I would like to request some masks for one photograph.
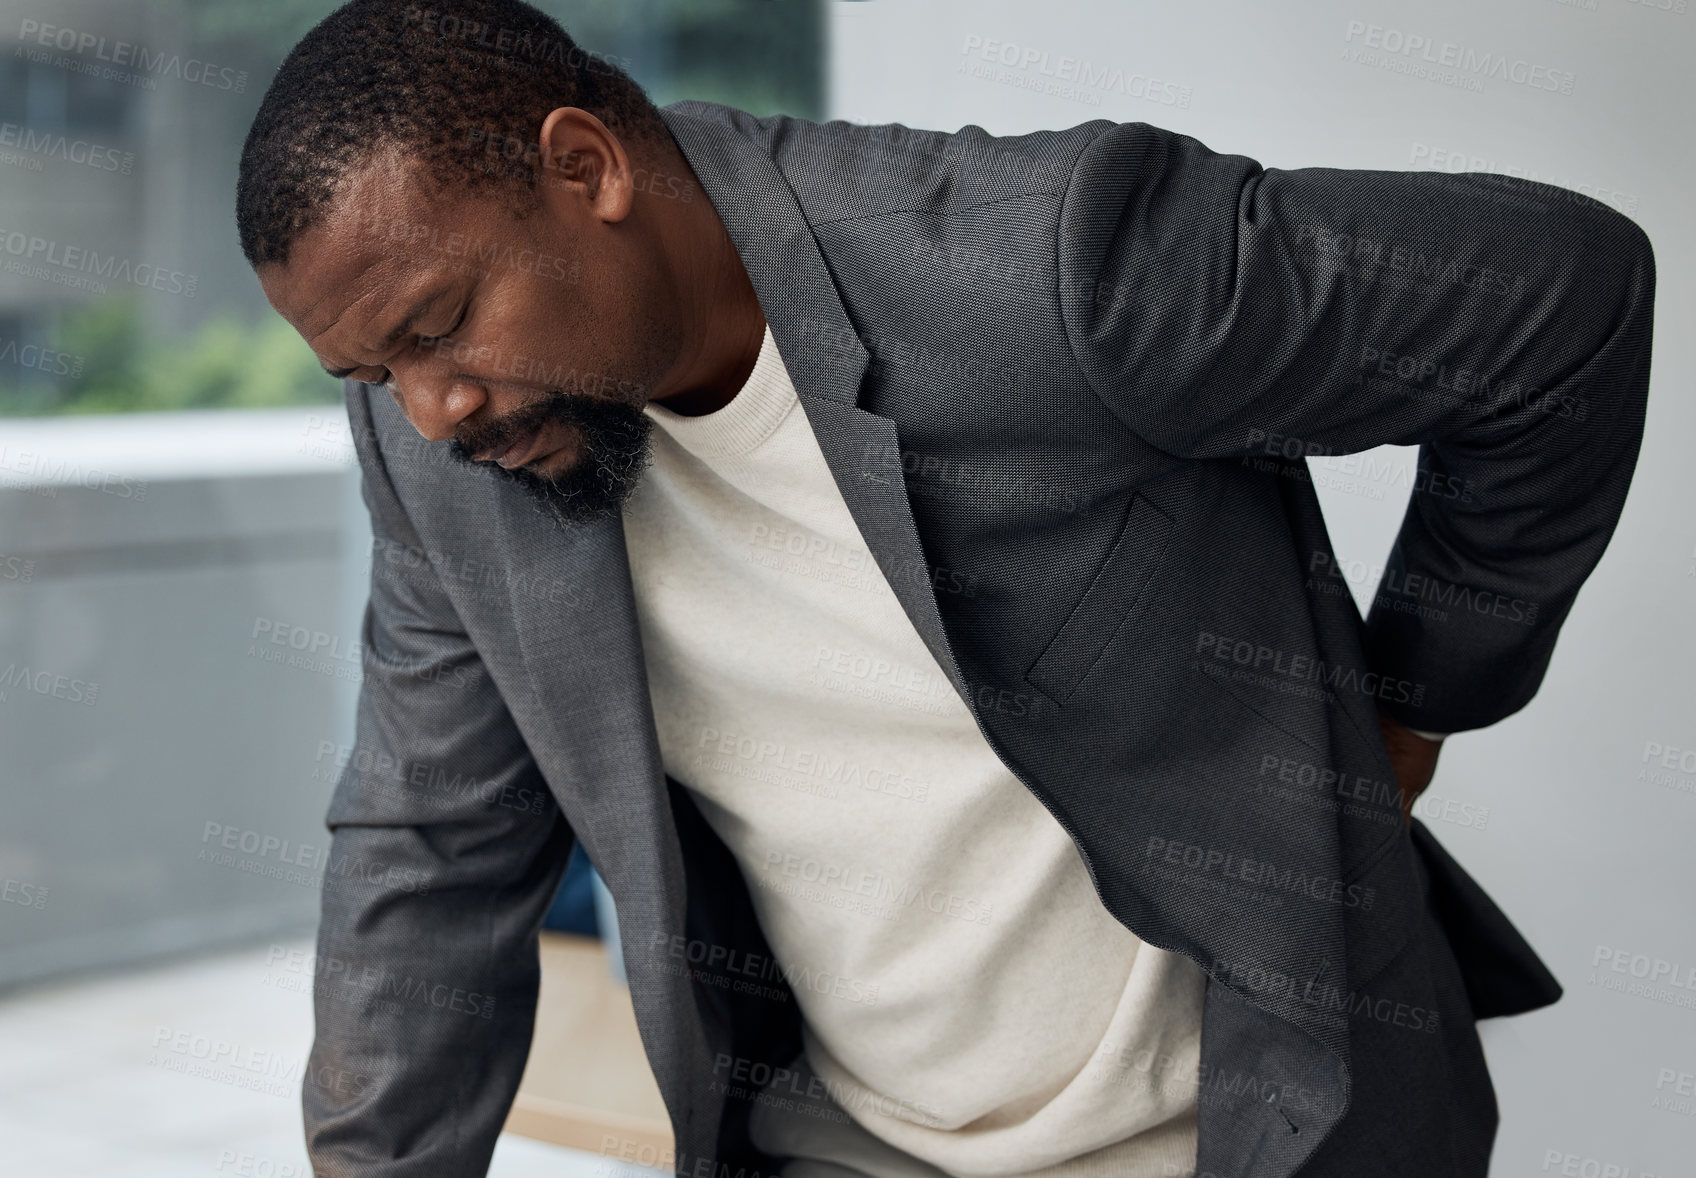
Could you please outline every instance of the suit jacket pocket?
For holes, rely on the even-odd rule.
[[[1055,703],[1062,705],[1093,666],[1115,634],[1136,611],[1162,558],[1173,526],[1173,519],[1138,493],[1132,499],[1116,542],[1083,596],[1052,641],[1026,672],[1025,679]]]

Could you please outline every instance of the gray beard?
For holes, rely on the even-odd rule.
[[[562,526],[592,523],[620,513],[653,457],[649,442],[653,421],[638,408],[626,403],[562,391],[556,391],[501,423],[503,436],[515,438],[551,421],[572,426],[579,435],[578,454],[572,465],[556,476],[545,477],[524,468],[507,469],[490,462],[475,462],[472,453],[495,448],[496,438],[464,444],[456,438],[448,448],[455,459],[486,468],[526,489]]]

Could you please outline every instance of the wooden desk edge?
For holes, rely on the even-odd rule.
[[[607,1111],[519,1092],[504,1126],[505,1131],[541,1141],[594,1153],[603,1153],[607,1136],[616,1136],[621,1155],[633,1149],[645,1154],[650,1148],[662,1156],[674,1148],[674,1136],[670,1123],[650,1118],[623,1116]]]

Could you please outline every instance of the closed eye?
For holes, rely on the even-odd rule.
[[[420,336],[419,341],[420,346],[433,346],[452,337],[464,324],[468,316],[469,302],[462,307],[454,324],[444,332],[438,335]]]
[[[443,333],[435,335],[418,335],[414,346],[423,347],[437,347],[449,340],[464,324],[468,317],[470,305],[468,301],[461,309],[455,323]],[[382,375],[376,379],[357,378],[365,383],[389,385],[392,393],[394,380],[393,376],[385,366],[373,365]],[[335,378],[351,377],[365,366],[342,369],[332,369],[325,365],[325,371]]]

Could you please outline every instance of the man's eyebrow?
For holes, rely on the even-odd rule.
[[[425,296],[409,311],[401,324],[391,331],[386,336],[374,350],[382,350],[392,345],[414,330],[417,321],[432,308],[437,300],[441,297],[442,291],[436,290]],[[342,379],[351,375],[358,368],[333,369],[319,361],[322,368],[333,378]]]

